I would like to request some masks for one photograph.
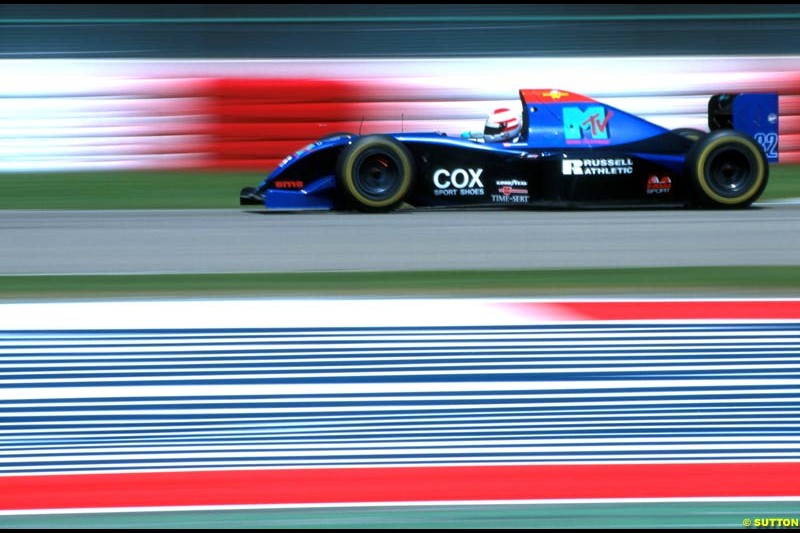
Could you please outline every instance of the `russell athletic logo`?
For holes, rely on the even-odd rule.
[[[620,175],[633,173],[633,161],[629,158],[619,158],[617,159],[566,159],[562,161],[562,175]]]

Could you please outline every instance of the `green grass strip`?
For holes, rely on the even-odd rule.
[[[389,506],[313,508],[286,509],[208,510],[63,514],[0,516],[0,528],[86,529],[128,528],[143,529],[245,529],[285,529],[292,528],[315,529],[430,529],[434,524],[437,529],[537,529],[584,528],[607,529],[634,528],[724,528],[745,530],[758,519],[780,518],[773,526],[754,526],[753,529],[777,529],[794,527],[799,515],[797,502],[779,501],[750,501],[712,502],[637,502],[544,504]]]
[[[238,208],[239,191],[242,187],[258,185],[268,173],[264,172],[215,172],[165,171],[161,172],[129,171],[79,173],[20,173],[0,174],[0,209],[84,209],[88,210],[105,209],[177,209]],[[771,200],[789,198],[800,198],[800,165],[778,165],[772,167],[769,184],[760,200]]]
[[[260,172],[217,172],[165,171],[161,172],[129,171],[113,172],[29,173],[0,174],[0,209],[79,209],[83,210],[112,209],[185,209],[232,208],[239,207],[239,192],[242,187],[258,185],[267,174]]]
[[[690,267],[668,268],[578,269],[489,271],[358,272],[308,273],[111,275],[39,276],[0,276],[0,299],[9,300],[47,298],[157,297],[161,298],[237,296],[256,297],[363,296],[515,296],[523,297],[607,294],[624,294],[700,296],[712,293],[751,295],[768,293],[773,296],[800,297],[800,268],[790,266],[764,267]]]
[[[760,199],[761,201],[791,198],[800,198],[800,165],[772,165],[770,169],[769,181],[766,189]]]

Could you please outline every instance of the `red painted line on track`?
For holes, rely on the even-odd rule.
[[[699,464],[550,465],[421,467],[218,471],[18,476],[0,478],[0,510],[133,507],[298,504],[324,503],[427,502],[439,501],[640,498],[733,497],[775,497],[800,495],[800,463],[709,463]]]
[[[715,319],[722,320],[745,319],[800,319],[800,300],[706,301],[651,301],[636,301],[604,302],[600,301],[547,303],[535,302],[511,302],[502,304],[506,309],[523,316],[529,315],[537,317],[550,315],[560,317],[565,315],[574,316],[574,320],[668,320]]]

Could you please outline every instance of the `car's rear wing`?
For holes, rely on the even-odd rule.
[[[778,95],[774,93],[742,93],[736,94],[727,93],[713,95],[708,104],[708,123],[711,131],[722,129],[734,129],[747,134],[754,138],[762,147],[769,162],[774,163],[778,162],[778,131],[779,122]]]

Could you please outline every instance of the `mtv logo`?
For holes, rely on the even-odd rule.
[[[607,114],[605,107],[599,106],[590,106],[583,110],[578,107],[567,107],[563,108],[563,126],[566,141],[597,140],[608,140],[609,136],[608,127],[609,121],[613,114],[610,110]]]

